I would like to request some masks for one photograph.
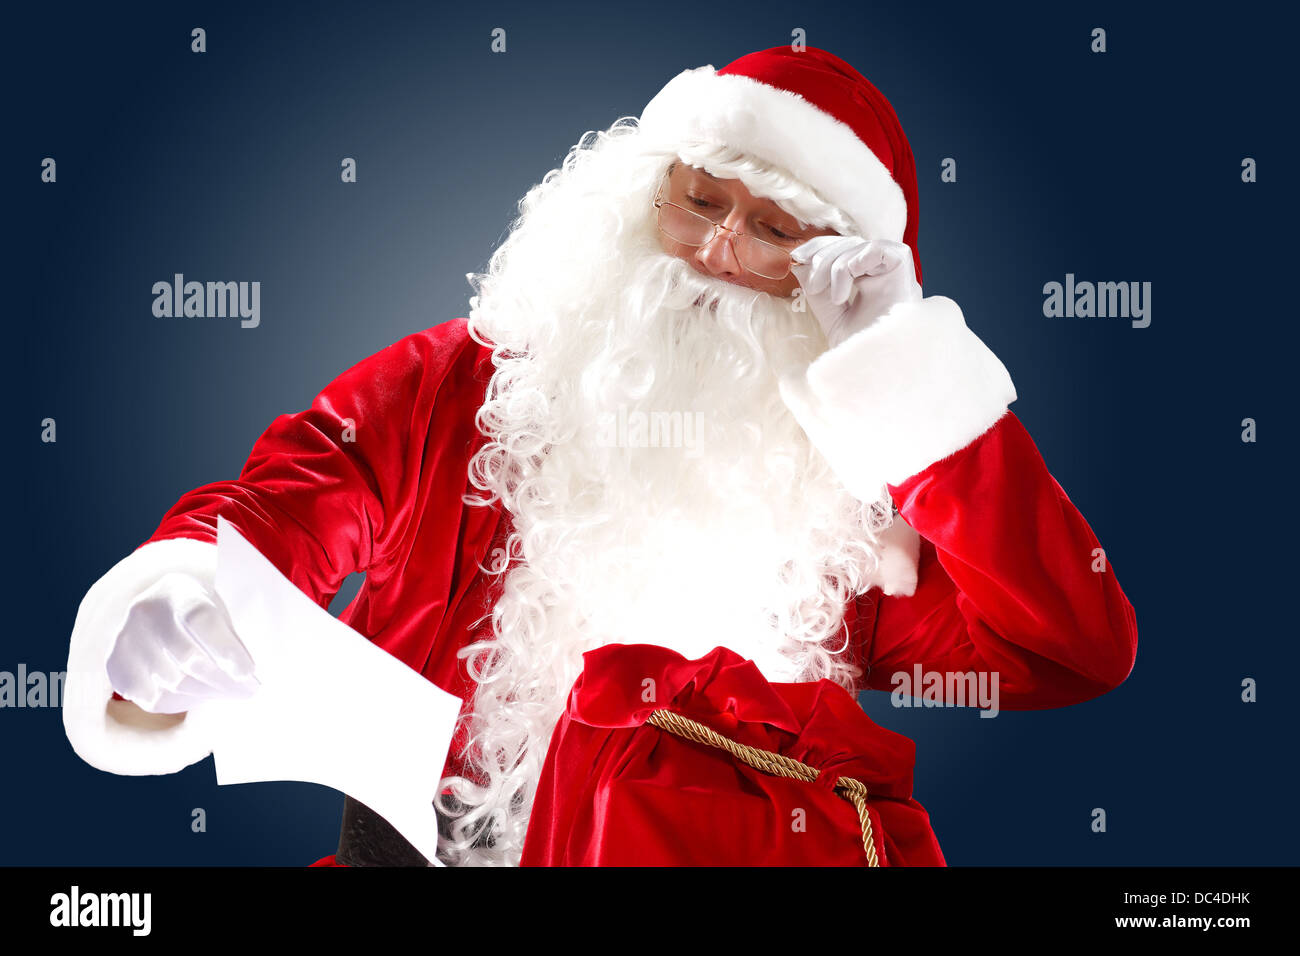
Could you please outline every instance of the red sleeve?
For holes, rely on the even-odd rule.
[[[278,416],[257,440],[237,479],[208,483],[181,496],[146,543],[171,538],[192,538],[215,543],[218,514],[224,516],[282,572],[322,607],[327,607],[347,576],[375,565],[390,545],[402,539],[415,511],[410,504],[423,462],[420,454],[407,454],[414,439],[422,449],[438,394],[444,383],[473,375],[479,346],[468,336],[466,320],[459,318],[407,336],[348,369],[325,387],[306,410]],[[457,388],[449,400],[464,403],[473,400],[472,388]]]
[[[1136,615],[1089,525],[1050,473],[1021,421],[1010,410],[971,444],[889,489],[902,516],[922,539],[916,592],[909,596],[863,595],[858,601],[879,601],[867,655],[869,688],[894,691],[893,674],[913,671],[948,673],[997,672],[999,707],[1012,710],[1060,707],[1096,697],[1124,682],[1134,664],[1137,640]]]

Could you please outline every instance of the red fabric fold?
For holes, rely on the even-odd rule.
[[[568,706],[557,725],[539,783],[521,861],[522,865],[867,865],[860,823],[852,802],[832,791],[839,776],[855,777],[866,785],[877,854],[882,865],[945,865],[926,811],[911,795],[915,749],[912,740],[875,725],[847,690],[827,680],[803,684],[767,682],[755,664],[723,646],[695,661],[657,646],[613,644],[584,654],[584,669],[570,692]],[[818,781],[806,782],[767,774],[714,747],[690,741],[645,722],[656,709],[667,709],[699,722],[736,742],[786,755],[821,770]]]

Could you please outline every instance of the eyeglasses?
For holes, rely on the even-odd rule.
[[[681,244],[696,247],[704,246],[713,240],[720,230],[730,231],[732,248],[739,263],[746,270],[767,279],[780,280],[789,275],[792,261],[787,250],[747,234],[733,230],[661,197],[663,186],[662,181],[653,203],[657,211],[657,226],[667,237]]]

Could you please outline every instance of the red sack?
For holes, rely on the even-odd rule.
[[[862,826],[855,805],[833,789],[839,776],[855,778],[866,785],[873,841],[880,865],[946,865],[924,807],[911,797],[915,743],[872,722],[849,692],[827,679],[814,683],[769,683],[752,662],[721,646],[693,662],[670,649],[649,645],[612,644],[584,654],[584,670],[570,692],[568,707],[556,726],[540,779],[520,865],[867,865]],[[784,755],[822,771],[815,783],[778,776],[751,767],[724,750],[683,738],[646,721],[655,710],[668,710],[696,721],[738,743]]]

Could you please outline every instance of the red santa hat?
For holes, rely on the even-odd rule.
[[[922,278],[917,244],[918,207],[915,165],[910,146],[890,103],[878,89],[846,62],[821,49],[781,46],[745,55],[717,71],[710,65],[680,72],[648,103],[639,121],[644,134],[667,145],[694,142],[729,146],[783,169],[847,215],[864,237],[898,240],[911,247],[918,283]]]

